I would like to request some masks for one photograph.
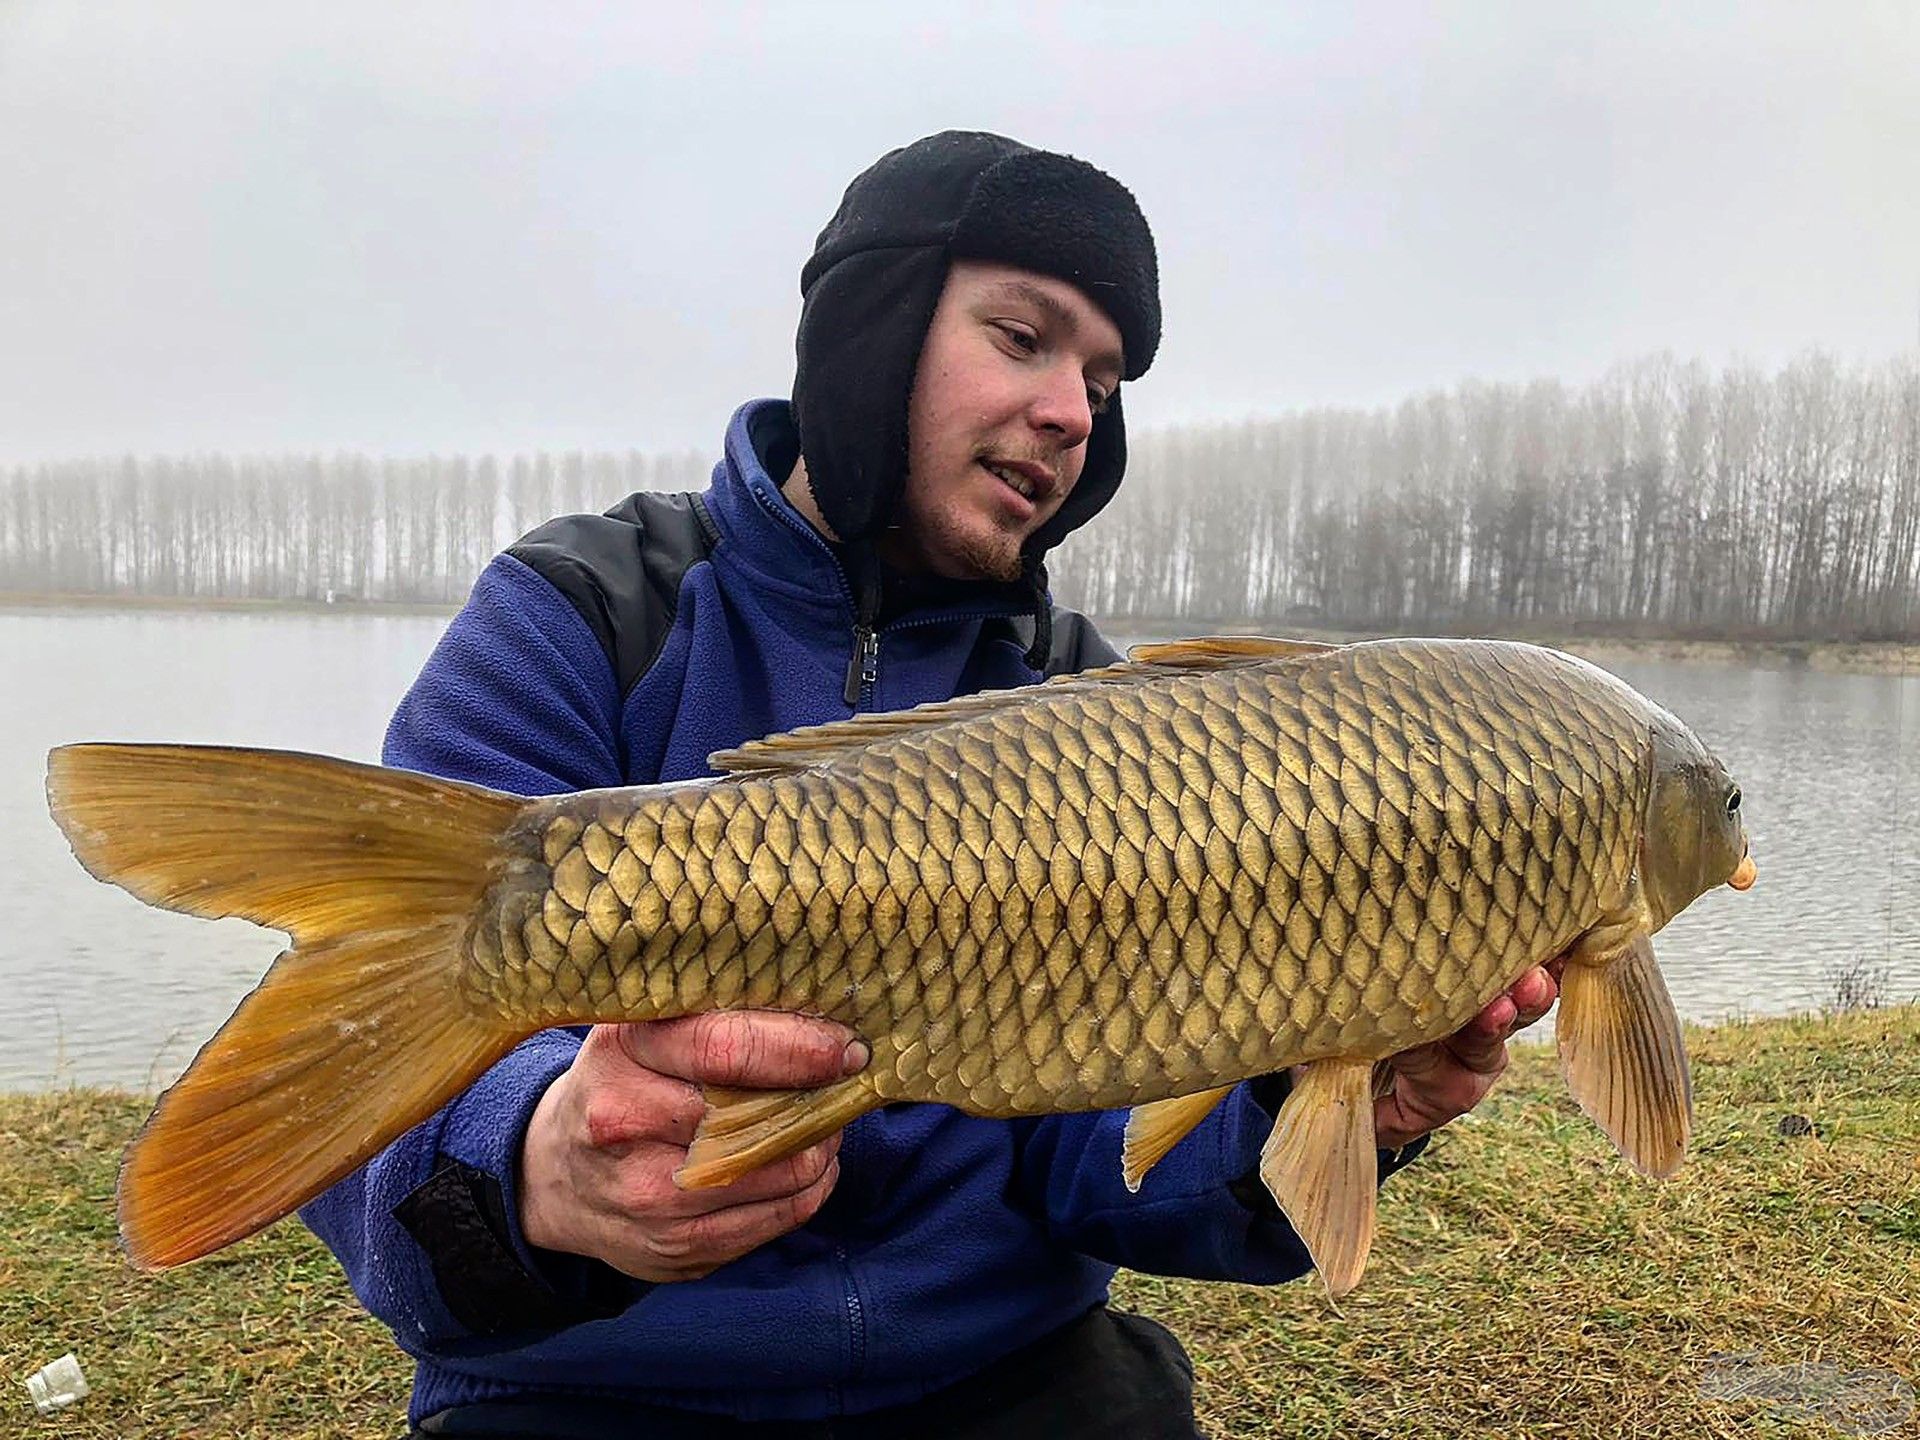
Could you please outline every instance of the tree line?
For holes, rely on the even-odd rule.
[[[652,456],[633,453],[376,459],[361,455],[77,461],[13,468],[0,482],[0,591],[30,594],[339,602],[453,602],[463,598],[476,575],[501,546],[555,514],[602,510],[633,490],[704,488],[711,462],[693,453]]]
[[[1319,409],[1278,419],[1156,432],[1135,444],[1127,483],[1099,521],[1069,541],[1055,569],[1091,612],[1102,617],[1179,617],[1193,621],[1288,617],[1359,626],[1594,625],[1685,633],[1911,637],[1920,623],[1920,369],[1912,360],[1849,371],[1812,355],[1771,374],[1648,358],[1589,384],[1465,385],[1373,411]]]
[[[1594,383],[1466,384],[1377,410],[1323,408],[1233,424],[1176,427],[1132,436],[1128,478],[1112,505],[1053,559],[1056,594],[1102,618],[1206,624],[1278,621],[1360,627],[1596,626],[1680,633],[1894,638],[1920,634],[1920,369],[1911,359],[1864,369],[1812,354],[1771,373],[1654,358],[1620,367]],[[551,514],[606,508],[631,490],[703,488],[709,458],[628,454],[378,460],[361,456],[131,460],[15,467],[0,477],[0,590],[27,593],[357,601],[457,601],[495,550]]]

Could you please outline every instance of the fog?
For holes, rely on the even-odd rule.
[[[1912,350],[1920,333],[1920,13],[1910,4],[1357,6],[1275,14],[1271,6],[1216,5],[1197,18],[1164,6],[710,6],[455,6],[9,3],[0,6],[0,464],[92,455],[349,449],[374,453],[713,448],[739,400],[788,388],[799,265],[849,177],[887,148],[948,125],[994,129],[1092,159],[1134,189],[1157,232],[1168,326],[1160,360],[1128,398],[1136,427],[1392,401],[1467,379],[1586,381],[1646,354],[1772,367],[1816,347],[1851,365]]]

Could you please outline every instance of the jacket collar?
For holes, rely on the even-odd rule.
[[[754,572],[757,581],[807,609],[823,609],[851,623],[855,607],[855,586],[835,549],[786,498],[779,487],[800,449],[788,400],[772,399],[746,402],[734,414],[727,429],[724,454],[704,499],[737,563]],[[904,609],[890,593],[885,629],[903,623],[1024,614],[1031,610],[1022,587],[1016,585],[930,581],[913,583]],[[769,457],[783,473],[777,478],[769,471]]]
[[[798,454],[788,401],[758,400],[742,405],[733,415],[726,432],[723,454],[704,499],[731,553],[730,560],[754,573],[755,579],[789,601],[808,607],[851,611],[852,597],[847,578],[827,542],[780,492],[780,481],[769,473],[766,455],[786,449]]]

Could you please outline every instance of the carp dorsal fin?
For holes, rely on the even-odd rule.
[[[1224,636],[1151,643],[1132,647],[1127,659],[1099,668],[1052,677],[1039,685],[989,691],[899,711],[860,715],[844,720],[794,729],[710,754],[707,763],[722,773],[793,771],[821,763],[855,747],[1030,702],[1038,694],[1056,696],[1065,692],[1142,682],[1175,674],[1218,669],[1317,654],[1339,648],[1317,642],[1253,636]]]
[[[789,771],[805,769],[872,742],[935,727],[1032,699],[1039,686],[989,691],[948,701],[929,703],[906,710],[860,715],[844,720],[797,728],[710,754],[707,763],[722,773]],[[1091,677],[1078,675],[1059,679],[1081,681]]]
[[[1327,653],[1341,647],[1329,643],[1287,638],[1250,635],[1197,637],[1136,645],[1129,650],[1129,664],[1195,670],[1210,670]]]

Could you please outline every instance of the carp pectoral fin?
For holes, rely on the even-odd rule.
[[[1147,1172],[1214,1109],[1233,1087],[1229,1085],[1187,1095],[1149,1102],[1132,1107],[1125,1127],[1122,1154],[1123,1180],[1129,1192],[1136,1192]]]
[[[756,1168],[799,1152],[837,1132],[855,1118],[883,1104],[863,1075],[856,1075],[830,1085],[808,1090],[751,1090],[712,1086],[702,1089],[707,1106],[685,1161],[673,1177],[683,1190],[727,1186]]]
[[[1373,1061],[1365,1059],[1329,1059],[1309,1063],[1287,1097],[1262,1152],[1260,1171],[1263,1181],[1309,1251],[1331,1298],[1337,1299],[1352,1290],[1362,1277],[1373,1234],[1379,1168],[1374,1136],[1372,1087]]]
[[[1661,1179],[1674,1173],[1682,1161],[1690,1132],[1692,1101],[1690,1075],[1680,1021],[1657,965],[1650,937],[1641,933],[1612,960],[1597,964],[1569,963],[1562,976],[1556,1031],[1561,1068],[1574,1098],[1636,1169]]]
[[[1393,1093],[1396,1087],[1396,1071],[1391,1059],[1377,1062],[1373,1070],[1371,1080],[1371,1096],[1376,1100],[1385,1098]]]

